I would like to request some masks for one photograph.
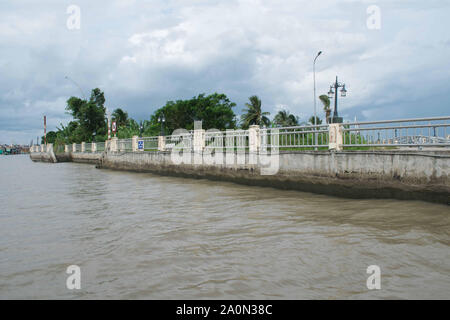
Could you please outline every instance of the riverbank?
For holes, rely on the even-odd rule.
[[[417,152],[405,151],[343,151],[339,152],[325,151],[281,151],[272,159],[273,174],[261,174],[266,169],[258,155],[244,154],[233,154],[231,164],[225,153],[211,163],[211,154],[193,153],[185,155],[182,163],[176,163],[171,152],[68,152],[54,156],[57,162],[72,162],[93,164],[98,168],[139,172],[147,172],[167,176],[224,181],[253,186],[273,187],[278,189],[302,191],[347,198],[419,200],[446,204],[450,204],[450,185],[449,181],[450,171],[450,153],[441,151],[425,152]],[[34,153],[29,156],[34,161],[52,162],[52,156],[46,153]],[[258,161],[251,160],[253,155]]]

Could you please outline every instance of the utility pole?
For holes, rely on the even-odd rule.
[[[319,51],[316,56],[313,63],[313,73],[314,91],[314,125],[317,125],[317,120],[316,103],[316,91],[315,72],[315,65],[317,58],[321,55],[322,51]],[[314,136],[314,144],[317,144],[317,133],[315,133]],[[316,152],[317,151],[317,147],[315,147]],[[315,131],[315,128],[314,129]]]
[[[316,103],[316,90],[315,73],[315,64],[317,59],[322,53],[322,51],[319,51],[316,56],[313,63],[313,73],[314,91],[314,123],[312,124],[316,125],[317,123]]]
[[[47,145],[46,132],[46,117],[44,114],[44,144]]]
[[[107,108],[107,118],[108,134],[108,140],[112,139],[111,138],[111,113]]]

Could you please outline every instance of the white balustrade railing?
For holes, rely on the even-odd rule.
[[[64,150],[69,152],[98,152],[111,151],[115,152],[162,151],[181,149],[185,151],[204,150],[231,150],[249,150],[250,152],[275,148],[282,150],[314,150],[331,148],[339,150],[347,148],[406,147],[450,147],[450,117],[434,117],[432,118],[421,118],[379,121],[351,122],[337,124],[307,125],[289,127],[263,128],[252,126],[247,130],[228,130],[224,131],[214,130],[175,131],[173,135],[163,136],[141,137],[136,136],[131,139],[119,139],[115,138],[106,142],[88,143],[65,145]],[[30,147],[30,152],[45,152],[46,145],[34,146]],[[61,148],[54,148],[56,152],[61,152]]]

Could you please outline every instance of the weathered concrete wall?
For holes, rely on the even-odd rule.
[[[92,152],[94,153],[88,152],[83,153],[79,152],[71,152],[70,154],[71,160],[72,162],[81,163],[85,163],[96,164],[100,163],[100,161],[103,155],[103,152]]]
[[[450,154],[446,153],[442,154],[401,152],[361,152],[343,151],[345,152],[279,152],[279,171],[273,175],[261,175],[261,163],[249,165],[249,154],[245,155],[245,164],[238,164],[235,158],[234,164],[220,165],[194,164],[194,156],[183,164],[174,164],[169,152],[108,153],[101,159],[100,168],[105,168],[162,174],[195,178],[205,178],[214,180],[229,181],[251,185],[267,186],[285,189],[290,189],[353,198],[390,198],[414,200],[422,200],[450,204],[450,198],[449,167]],[[199,163],[205,163],[205,156],[197,154]]]
[[[30,157],[32,161],[49,162],[70,162],[83,163],[96,164],[100,163],[101,159],[103,155],[103,152],[85,153],[78,152],[74,153],[75,152],[70,152],[54,154],[53,155],[49,152],[43,152],[45,153],[38,152],[30,153]]]
[[[46,152],[32,152],[34,153],[30,153],[30,159],[35,162],[48,162],[53,163],[55,162],[54,159],[50,153]]]
[[[57,162],[72,162],[71,154],[70,152],[66,152],[64,153],[59,153],[55,154]]]

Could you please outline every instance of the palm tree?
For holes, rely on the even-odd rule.
[[[276,116],[275,115],[274,120],[273,122],[277,125],[284,127],[293,126],[297,126],[298,124],[298,117],[296,117],[292,114],[288,113],[290,112],[286,110],[280,110]]]
[[[324,110],[326,114],[326,122],[329,123],[330,115],[331,114],[330,101],[329,97],[326,95],[320,95],[319,98],[322,103],[324,107]]]
[[[118,127],[121,126],[126,126],[128,122],[128,113],[122,110],[121,108],[116,108],[112,114],[112,115],[115,120]]]
[[[311,124],[315,124],[318,125],[322,124],[322,120],[318,117],[311,116],[309,119],[309,123]]]
[[[247,108],[243,110],[244,114],[241,117],[242,124],[243,128],[247,128],[251,125],[259,125],[263,124],[268,126],[271,122],[267,116],[271,113],[267,112],[262,112],[261,105],[261,101],[256,95],[249,97],[250,103],[246,103],[245,105]]]

